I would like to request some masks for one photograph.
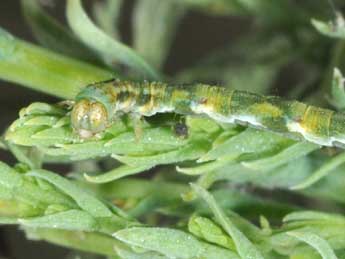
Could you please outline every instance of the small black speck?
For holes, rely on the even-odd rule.
[[[188,136],[188,127],[185,123],[179,122],[174,125],[174,131],[176,135],[183,138],[187,138]]]

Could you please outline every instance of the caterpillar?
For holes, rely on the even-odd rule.
[[[296,101],[286,100],[276,96],[266,96],[238,90],[232,90],[227,88],[202,84],[182,85],[170,85],[158,82],[133,82],[114,79],[89,85],[77,95],[71,114],[71,125],[81,138],[87,138],[105,130],[120,113],[133,113],[142,116],[151,116],[157,113],[172,112],[185,115],[205,115],[218,122],[243,124],[253,127],[271,131],[291,137],[298,137],[320,145],[345,147],[345,113],[336,112],[331,110],[317,107]]]

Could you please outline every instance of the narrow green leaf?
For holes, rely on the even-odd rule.
[[[344,89],[345,84],[345,80],[341,72],[338,68],[335,68],[333,72],[333,76],[331,92],[330,103],[334,106],[339,110],[344,110],[345,108],[345,87]]]
[[[117,240],[112,237],[106,235],[93,232],[70,231],[58,229],[48,228],[44,228],[28,227],[24,226],[23,228],[28,239],[35,240],[43,240],[62,246],[102,255],[109,256],[115,256],[117,252],[113,251],[118,247],[122,247],[125,246]]]
[[[33,168],[37,168],[41,167],[41,160],[42,156],[38,154],[39,152],[38,150],[34,148],[35,147],[31,148],[15,145],[16,144],[7,143],[7,145],[9,149],[17,159],[18,161],[23,163],[33,169]],[[36,155],[34,154],[37,153]]]
[[[150,146],[155,145],[159,145],[162,147],[161,150],[166,148],[167,149],[171,149],[177,147],[182,146],[188,143],[188,140],[180,138],[174,135],[170,127],[161,127],[149,128],[145,129],[138,140],[133,131],[124,133],[117,136],[110,141],[105,144],[105,146],[110,146],[118,144],[122,144],[126,143],[127,144],[130,142],[136,145],[136,146],[141,145]]]
[[[207,118],[203,118],[196,116],[187,116],[186,119],[186,124],[189,129],[190,129],[191,133],[191,134],[196,133],[201,133],[199,132],[210,134],[214,134],[220,131],[221,129],[221,127],[218,123],[211,119]]]
[[[142,156],[121,156],[113,154],[112,157],[128,165],[133,166],[148,166],[153,167],[154,165],[175,163],[190,160],[194,160],[198,158],[206,152],[206,147],[202,146],[202,143],[192,143],[194,144],[189,144],[175,150],[159,153],[161,154]]]
[[[218,145],[212,149],[204,156],[199,159],[205,161],[213,160],[223,156],[237,155],[249,153],[257,153],[270,151],[279,150],[280,147],[292,142],[281,136],[274,134],[270,132],[265,132],[254,129],[248,128],[242,132],[237,135],[230,138],[222,144]]]
[[[239,259],[238,255],[231,251],[204,243],[200,241],[193,236],[182,231],[173,229],[163,228],[134,227],[118,231],[113,234],[114,237],[134,247],[140,247],[150,251],[156,251],[170,258],[179,258],[184,259],[197,258],[220,259]]]
[[[141,199],[151,195],[157,196],[161,198],[172,199],[180,199],[180,194],[188,190],[188,186],[187,185],[174,182],[160,180],[158,181],[154,181],[151,179],[129,178],[125,178],[117,181],[114,181],[105,185],[97,185],[97,189],[103,197],[105,197],[110,200],[115,198],[126,199]],[[130,190],[130,192],[127,191]]]
[[[342,215],[332,214],[314,211],[303,211],[301,212],[294,212],[289,214],[284,217],[283,222],[299,221],[314,220],[321,220],[331,222],[338,222],[344,224],[345,224],[345,219]]]
[[[0,79],[9,81],[23,85],[48,94],[67,99],[71,99],[85,86],[93,82],[100,81],[115,77],[115,73],[111,72],[83,62],[64,56],[15,38],[12,35],[0,28]]]
[[[242,165],[251,169],[258,170],[269,170],[289,162],[303,156],[305,156],[315,150],[319,149],[321,147],[317,145],[312,143],[306,142],[299,142],[297,143],[292,145],[284,149],[276,155],[270,156],[267,158],[251,161],[246,162],[246,161],[241,163]]]
[[[20,125],[14,125],[12,124],[9,130],[6,132],[5,139],[7,141],[17,145],[28,146],[40,146],[40,141],[37,141],[37,139],[32,138],[33,135],[40,131],[45,129],[47,127],[43,126],[38,126],[20,127]],[[42,142],[42,145],[45,145],[46,142]]]
[[[41,8],[38,0],[21,0],[21,4],[23,13],[26,20],[30,26],[37,40],[44,46],[52,50],[68,56],[73,57],[84,60],[95,60],[98,58],[84,45],[68,30],[61,24],[53,18],[44,12],[43,8]]]
[[[195,184],[191,184],[192,189],[196,192],[198,196],[204,200],[208,205],[215,216],[217,220],[224,229],[232,238],[236,246],[238,252],[242,259],[249,259],[247,258],[256,259],[265,259],[259,251],[243,233],[236,227],[224,213],[218,205],[215,200],[213,196],[209,194],[206,190],[199,186]]]
[[[272,234],[272,229],[270,225],[270,223],[266,217],[262,215],[260,215],[260,226],[262,230],[265,234],[270,235]]]
[[[29,115],[35,115],[40,116],[38,115],[47,116],[61,116],[65,115],[66,111],[61,107],[57,106],[59,105],[55,105],[39,102],[35,102],[30,104],[30,105],[26,107],[21,109],[19,113],[20,118],[22,118]]]
[[[96,217],[109,217],[113,216],[112,212],[110,211],[108,207],[104,205],[104,204],[94,197],[86,192],[78,186],[74,184],[70,181],[58,175],[42,169],[40,170],[33,170],[27,173],[27,175],[40,178],[45,180],[49,182],[67,194],[74,199],[81,208],[88,212],[92,215]]]
[[[210,172],[235,162],[236,158],[238,158],[238,156],[237,155],[231,156],[231,155],[227,157],[226,156],[222,157],[217,160],[209,162],[206,163],[199,166],[184,168],[177,166],[176,169],[179,172],[190,175],[198,175]]]
[[[23,185],[23,180],[21,176],[18,174],[16,174],[15,170],[14,170],[10,167],[4,163],[0,161],[0,185],[9,189],[13,189],[18,188]]]
[[[123,0],[105,0],[107,1],[99,2],[95,2],[93,8],[93,13],[96,21],[102,30],[113,38],[119,40],[120,38],[118,27],[119,27],[119,21],[120,13],[123,2]]]
[[[95,219],[89,214],[83,211],[77,210],[70,210],[67,211],[40,217],[22,219],[18,219],[19,223],[30,227],[47,228],[51,228],[68,230],[91,231],[97,231],[97,223]]]
[[[243,166],[242,164],[229,164],[229,166],[226,166],[217,170],[213,175],[209,176],[211,183],[216,181],[225,180],[238,183],[247,183],[249,182],[254,184],[268,189],[277,188],[281,188],[285,189],[289,187],[302,181],[306,177],[314,170],[313,161],[312,157],[301,157],[292,162],[291,162],[270,170],[256,171]]]
[[[68,22],[71,28],[78,37],[88,46],[98,52],[103,59],[105,63],[111,66],[118,62],[127,66],[135,70],[145,78],[153,80],[159,77],[156,71],[149,66],[144,59],[140,57],[131,49],[125,45],[113,39],[98,28],[94,24],[87,15],[82,6],[80,0],[68,0],[66,13]]]
[[[326,176],[330,173],[336,168],[345,162],[345,152],[344,152],[330,159],[326,162],[317,170],[310,176],[306,179],[300,183],[290,188],[292,190],[298,190],[306,188],[312,185],[318,181],[322,178]]]
[[[66,125],[68,126],[53,128],[55,127],[42,130],[36,133],[31,136],[34,141],[39,141],[37,142],[45,143],[45,145],[54,145],[57,143],[60,145],[73,142],[76,138],[76,135],[72,132],[71,127],[70,125]]]
[[[121,258],[126,259],[169,259],[169,257],[164,256],[157,253],[152,252],[148,252],[142,253],[144,252],[139,253],[135,253],[135,252],[129,249],[119,248],[121,247],[115,247],[115,249],[117,253]]]
[[[51,127],[55,125],[59,119],[59,118],[51,116],[36,116],[38,117],[34,117],[31,119],[26,120],[23,124],[23,125],[32,126],[43,125],[47,126],[51,126]]]
[[[149,0],[141,0],[136,2],[133,19],[133,40],[134,47],[140,55],[142,55],[153,67],[160,69],[167,56],[175,34],[178,22],[186,11],[182,4],[178,4],[173,1]],[[155,11],[155,15],[152,15],[153,8]]]
[[[158,134],[166,131],[164,127],[155,130],[147,129],[147,135],[144,131],[143,137],[140,141],[136,140],[134,132],[127,128],[122,128],[118,130],[118,134],[109,139],[107,134],[105,140],[99,139],[94,139],[83,142],[73,133],[68,124],[66,127],[45,129],[31,127],[19,128],[12,132],[6,133],[6,139],[17,144],[33,146],[39,146],[44,153],[51,156],[69,156],[71,160],[80,160],[108,156],[112,154],[117,158],[120,159],[116,154],[129,155],[133,155],[133,159],[128,158],[128,164],[138,165],[142,162],[152,165],[152,163],[144,158],[150,155],[162,153],[163,157],[165,153],[170,154],[174,151],[183,158],[181,153],[191,151],[199,152],[202,147],[193,149],[189,148],[183,149],[179,152],[175,151],[178,147],[183,146],[186,142],[173,137],[171,133],[162,135]]]
[[[296,238],[308,244],[317,250],[320,255],[321,255],[323,259],[338,259],[333,250],[330,246],[327,241],[317,235],[318,234],[304,232],[300,231],[289,231],[291,232],[287,232],[287,234]]]
[[[192,216],[189,221],[188,224],[188,230],[195,235],[209,242],[220,245],[220,246],[233,250],[235,250],[235,246],[233,240],[223,232],[223,230],[212,221],[209,219],[205,217],[196,216]]]
[[[107,172],[100,175],[92,176],[93,175],[84,174],[84,178],[85,177],[87,181],[94,183],[105,183],[113,181],[124,177],[127,176],[136,174],[150,169],[153,166],[140,166],[134,167],[126,165],[124,165]]]
[[[182,258],[192,258],[201,253],[203,249],[201,244],[199,243],[197,239],[190,235],[181,231],[172,229],[156,228],[131,228],[118,231],[114,235],[117,239],[135,246],[139,246],[148,250],[157,251],[169,257]]]
[[[28,167],[22,164],[18,164],[14,169],[5,164],[0,162],[0,215],[23,218],[41,215],[44,213],[53,212],[69,209],[78,208],[75,202],[67,196],[49,184],[39,179],[34,179],[31,177],[27,177],[25,173],[28,169]]]
[[[344,39],[345,37],[345,22],[344,18],[341,13],[337,13],[336,19],[333,21],[328,22],[328,23],[314,19],[311,21],[314,27],[321,33],[327,36],[331,37]]]

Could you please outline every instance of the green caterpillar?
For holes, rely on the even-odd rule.
[[[192,115],[200,114],[205,115],[219,122],[245,124],[249,126],[272,131],[291,137],[299,137],[320,145],[345,147],[345,114],[309,105],[296,101],[290,101],[274,96],[264,96],[252,93],[220,87],[201,84],[175,86],[157,82],[148,82],[138,83],[114,79],[89,85],[78,94],[71,115],[72,126],[82,138],[87,138],[106,129],[120,113],[133,113],[142,116],[151,116],[157,113],[172,112],[179,114]]]

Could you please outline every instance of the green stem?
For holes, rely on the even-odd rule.
[[[115,73],[53,52],[18,39],[7,32],[0,28],[0,79],[16,83],[49,94],[62,98],[72,99],[85,85],[98,81],[100,81],[115,77]]]

